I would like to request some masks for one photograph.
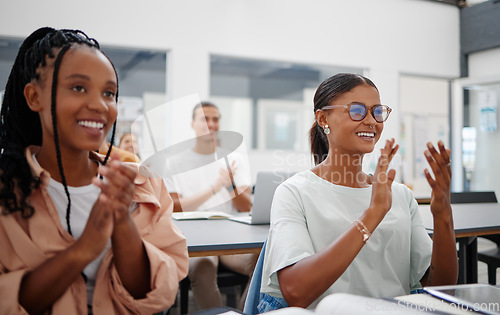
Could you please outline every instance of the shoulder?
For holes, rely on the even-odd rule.
[[[297,173],[286,179],[278,186],[277,191],[288,191],[300,194],[302,191],[303,193],[306,188],[310,187],[314,180],[311,178],[311,174],[314,175],[309,171],[303,171],[298,173]]]
[[[213,162],[213,155],[204,155],[197,153],[190,149],[177,152],[170,152],[163,157],[163,162],[165,166],[165,175],[170,177],[180,173],[193,170],[206,165]]]
[[[393,193],[400,194],[405,197],[408,198],[413,198],[413,192],[405,185],[401,183],[395,182],[393,182],[392,187],[392,189]]]
[[[217,154],[220,156],[226,156],[228,157],[230,161],[234,161],[238,162],[243,160],[245,156],[239,151],[232,151],[232,152],[226,149],[222,148],[223,149],[217,150]]]
[[[413,192],[405,185],[401,183],[398,183],[394,182],[392,186],[393,198],[393,200],[397,201],[398,200],[403,204],[410,207],[415,203],[416,205],[416,201]]]

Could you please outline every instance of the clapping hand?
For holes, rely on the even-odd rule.
[[[114,224],[119,224],[129,219],[129,209],[132,202],[135,187],[134,180],[137,174],[135,170],[121,162],[117,153],[113,153],[111,162],[107,165],[101,168],[100,173],[107,180],[103,180],[95,178],[93,183],[101,189],[101,194],[99,198],[109,208],[113,211]]]
[[[431,143],[427,143],[428,150],[426,150],[424,154],[431,168],[434,178],[431,175],[428,169],[423,170],[427,180],[432,189],[430,208],[434,216],[443,214],[447,215],[451,212],[450,197],[451,172],[450,159],[450,150],[445,148],[443,142],[439,141],[438,143],[439,153]]]
[[[372,187],[373,187],[370,207],[377,209],[379,211],[383,211],[383,215],[388,212],[392,205],[392,194],[391,187],[397,172],[393,169],[388,171],[388,167],[399,147],[398,145],[395,145],[395,140],[391,139],[386,141],[385,147],[381,149],[381,154],[374,174],[372,180]]]
[[[93,206],[84,230],[78,241],[87,250],[83,251],[90,261],[99,256],[106,246],[117,226],[126,221],[129,217],[129,208],[132,200],[134,189],[134,181],[136,173],[133,169],[119,162],[119,155],[115,153],[109,166],[101,167],[100,174],[106,178],[106,181],[96,178],[93,179],[93,183],[101,189],[101,193]]]
[[[214,186],[214,189],[217,193],[222,188],[231,186],[232,182],[232,179],[231,179],[234,175],[237,168],[235,164],[235,161],[233,161],[229,170],[226,168],[221,168],[219,171],[219,176]]]

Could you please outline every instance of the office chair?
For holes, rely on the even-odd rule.
[[[265,249],[267,245],[267,239],[264,243],[257,261],[250,283],[248,293],[246,298],[244,307],[243,314],[248,315],[252,315],[259,314],[258,306],[261,300],[265,298],[265,293],[260,293],[264,263]],[[265,312],[276,310],[281,308],[288,307],[285,300],[281,298],[276,297],[274,303],[268,304],[262,308],[268,309]]]
[[[487,264],[488,268],[488,283],[492,285],[496,285],[496,269],[500,267],[500,233],[495,235],[489,235],[484,237],[496,243],[496,248],[479,252],[478,253],[478,260],[483,262]]]
[[[495,235],[485,235],[480,237],[487,239],[496,243],[496,248],[479,252],[478,253],[478,260],[483,262],[487,264],[488,268],[488,280],[489,284],[496,285],[496,270],[500,265],[500,233]],[[489,203],[487,202],[497,203],[497,199],[494,191],[481,191],[479,192],[467,192],[453,193],[453,191],[450,195],[450,200],[452,204],[457,203]]]
[[[246,315],[251,315],[258,314],[257,306],[260,300],[260,294],[261,280],[262,276],[265,251],[267,240],[264,243],[258,258],[250,283],[249,288],[245,302],[243,313]]]

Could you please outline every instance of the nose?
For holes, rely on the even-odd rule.
[[[217,123],[214,121],[210,119],[209,119],[206,121],[208,129],[211,130],[216,130],[217,128]]]
[[[373,115],[372,111],[368,110],[368,111],[364,119],[363,118],[363,123],[367,125],[371,128],[374,128],[377,123],[378,123],[375,119]]]
[[[90,97],[88,103],[88,108],[91,110],[99,112],[107,112],[109,109],[109,107],[102,95],[94,95]]]

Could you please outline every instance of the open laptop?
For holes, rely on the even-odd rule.
[[[241,216],[234,216],[228,219],[234,221],[253,225],[264,224],[270,224],[270,212],[275,190],[282,182],[293,175],[293,172],[277,171],[270,171],[268,172],[258,172],[256,180],[252,208],[249,215]]]

